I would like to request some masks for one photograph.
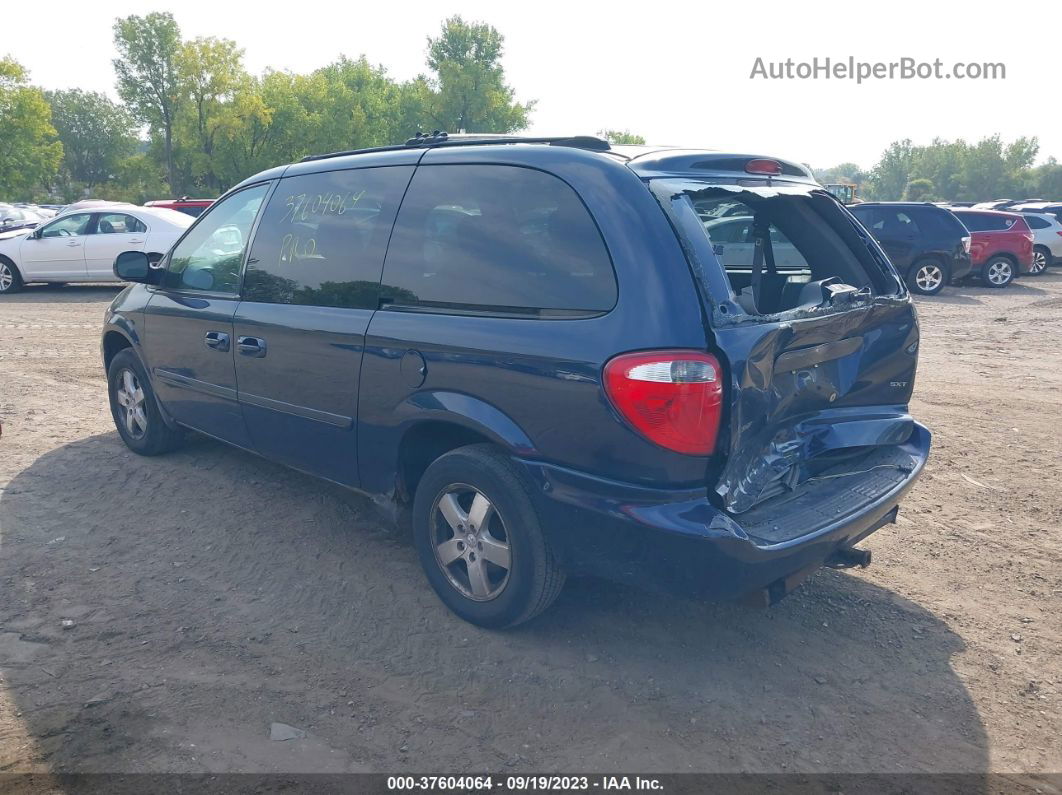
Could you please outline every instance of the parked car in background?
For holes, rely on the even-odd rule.
[[[1034,236],[1022,213],[956,208],[952,212],[969,230],[972,238],[971,253],[974,274],[979,276],[986,286],[996,288],[1005,287],[1021,274],[1033,274],[1033,244]]]
[[[171,209],[179,211],[193,217],[197,217],[203,213],[214,201],[213,199],[194,199],[187,197],[183,197],[175,200],[156,200],[147,202],[145,206]]]
[[[972,267],[970,253],[971,239],[969,233],[950,211],[927,202],[865,202],[848,208],[879,242],[912,291],[924,295],[936,295],[949,283],[968,275]]]
[[[1038,202],[1029,202],[1018,204],[1009,209],[1016,212],[1034,212],[1052,215],[1062,221],[1062,202],[1052,201],[1042,201]]]
[[[0,235],[0,296],[18,291],[26,282],[115,282],[113,267],[116,256],[123,251],[134,250],[145,252],[153,261],[158,261],[193,221],[189,216],[171,210],[146,208],[133,205],[109,205],[96,209],[63,213],[33,229]]]
[[[1033,273],[1038,275],[1048,267],[1062,260],[1062,222],[1055,215],[1022,211],[1023,216],[1034,234],[1033,249]]]
[[[852,545],[897,518],[898,503],[923,470],[931,435],[908,414],[919,348],[918,321],[906,288],[878,245],[798,162],[718,152],[611,146],[601,139],[451,139],[435,135],[395,147],[316,157],[254,175],[214,203],[153,271],[142,253],[121,254],[115,273],[137,283],[109,306],[101,339],[112,415],[123,441],[136,453],[153,456],[174,447],[186,427],[411,509],[415,543],[427,580],[443,602],[462,618],[485,627],[512,627],[550,606],[568,573],[591,574],[702,597],[753,596],[766,607],[823,563],[840,567],[869,564],[869,553]],[[716,242],[706,224],[733,217],[753,230],[756,253]]]
[[[44,216],[32,210],[13,206],[6,209],[0,209],[0,233],[34,228],[45,220]]]

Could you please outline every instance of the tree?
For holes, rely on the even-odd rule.
[[[55,175],[62,159],[63,149],[51,120],[51,111],[42,91],[28,84],[28,75],[22,66],[11,58],[2,58],[0,62],[0,197],[9,198],[22,197],[29,198],[30,193],[45,186]]]
[[[428,67],[436,74],[430,82],[434,90],[430,114],[435,128],[451,132],[512,132],[525,128],[534,103],[515,103],[513,89],[506,84],[500,61],[503,49],[503,36],[493,27],[484,23],[467,23],[459,16],[452,16],[443,23],[441,35],[437,38],[428,38]]]
[[[643,136],[632,133],[626,129],[622,131],[608,129],[598,130],[597,135],[612,144],[623,145],[645,145],[646,141]]]
[[[215,191],[221,187],[213,161],[219,131],[226,127],[237,94],[251,79],[242,66],[242,51],[230,40],[201,37],[181,45],[176,61],[181,96],[181,109],[176,126],[177,148],[185,161],[181,170],[189,175],[188,181],[201,182]]]
[[[116,72],[118,93],[136,119],[162,134],[165,163],[171,190],[175,190],[178,182],[173,152],[173,136],[176,119],[181,106],[182,87],[178,67],[178,60],[182,45],[178,25],[170,13],[153,12],[143,17],[134,15],[116,21],[114,28],[114,40],[119,56],[112,62]]]
[[[924,178],[917,178],[909,181],[904,191],[903,200],[908,201],[929,201],[933,199],[934,187],[933,183],[930,179]]]
[[[898,200],[911,178],[911,170],[913,162],[913,146],[909,138],[892,143],[869,175],[867,197],[876,199],[889,200]]]
[[[64,149],[63,170],[67,178],[91,188],[107,181],[116,174],[121,161],[134,153],[136,148],[135,122],[124,107],[113,102],[103,94],[73,89],[47,92],[45,96],[51,108],[52,120]]]

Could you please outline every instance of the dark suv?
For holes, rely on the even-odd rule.
[[[596,139],[448,139],[442,135],[380,149],[315,157],[253,176],[216,201],[154,269],[138,251],[119,255],[115,275],[138,283],[117,297],[107,313],[102,343],[113,418],[128,447],[150,456],[172,448],[188,428],[372,495],[385,505],[410,506],[415,543],[428,580],[443,601],[464,619],[488,627],[514,626],[549,606],[571,572],[698,596],[751,598],[770,605],[819,566],[867,565],[869,554],[853,545],[897,516],[898,504],[926,461],[931,435],[908,414],[920,341],[914,308],[902,281],[869,235],[800,165],[773,159],[698,151],[616,147]]]
[[[928,203],[904,202],[867,202],[848,208],[878,240],[896,268],[904,277],[912,290],[922,295],[936,295],[949,283],[968,275],[972,268],[970,252],[971,235],[950,210]]]

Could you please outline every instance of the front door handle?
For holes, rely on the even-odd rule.
[[[266,356],[267,348],[265,339],[249,336],[241,336],[237,338],[237,345],[239,352],[243,355],[259,358]]]
[[[228,352],[230,349],[230,334],[216,331],[210,331],[205,336],[205,343],[207,347],[223,352]]]
[[[80,243],[75,241],[72,241],[67,243],[68,248],[69,247],[76,247],[81,245]]]

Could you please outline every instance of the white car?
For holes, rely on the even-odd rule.
[[[27,282],[75,283],[114,282],[113,264],[118,254],[130,250],[145,251],[153,261],[162,257],[195,219],[174,210],[126,205],[110,204],[81,211],[65,212],[32,230],[21,230],[0,234],[0,296],[17,291]]]
[[[1022,213],[1034,235],[1033,274],[1040,274],[1050,265],[1062,260],[1062,224],[1055,215],[1044,213],[1038,213],[1023,211]]]

